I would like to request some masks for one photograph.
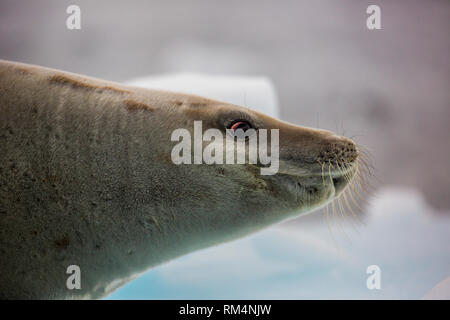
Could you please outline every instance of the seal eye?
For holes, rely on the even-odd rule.
[[[229,127],[229,129],[233,131],[233,132],[239,129],[243,130],[243,132],[246,132],[248,130],[253,128],[251,124],[248,122],[244,120],[235,120]]]

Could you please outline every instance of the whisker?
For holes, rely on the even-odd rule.
[[[333,171],[338,173],[345,180],[346,186],[339,196],[334,195],[334,197],[328,201],[325,209],[325,213],[328,230],[334,241],[332,226],[330,220],[337,220],[338,227],[347,238],[348,236],[342,223],[349,220],[354,229],[358,232],[357,225],[362,222],[361,215],[356,213],[364,211],[364,207],[368,204],[366,195],[374,190],[371,181],[375,176],[376,170],[372,164],[371,159],[371,151],[365,146],[356,143],[358,155],[355,160],[349,161],[344,159],[340,160],[330,160],[324,163],[320,162],[322,183],[324,188],[326,187],[328,182],[324,180],[329,178],[329,184],[334,184]],[[325,165],[329,166],[326,169]],[[337,204],[334,203],[337,199]]]
[[[333,212],[333,218],[338,221],[338,224],[343,234],[346,234],[344,229],[339,218],[338,218],[339,216],[336,209],[335,202],[336,198],[333,198],[331,202],[331,204]],[[328,171],[331,185],[332,184],[333,184],[332,178],[331,169],[333,166],[330,160],[329,162],[329,166]],[[342,216],[342,211],[341,214]]]
[[[348,171],[351,166],[348,162],[344,161],[341,164],[337,163],[336,164],[338,168],[342,175],[344,175],[348,183],[348,185],[342,193],[339,198],[339,202],[342,197],[344,199],[344,203],[347,207],[351,214],[351,217],[355,219],[350,219],[355,230],[357,231],[356,225],[354,223],[358,218],[349,202],[347,198],[347,193],[351,193],[352,188],[354,183],[354,176]],[[343,208],[340,209],[343,210]]]
[[[359,217],[354,213],[353,209],[349,203],[349,201],[348,201],[346,193],[349,192],[350,189],[345,189],[342,195],[343,199],[344,197],[344,202],[349,210],[353,218],[356,219]]]
[[[337,200],[338,204],[341,214],[341,215],[344,219],[345,221],[347,218],[347,216],[344,210],[343,209],[342,204],[340,200],[341,197],[338,197]]]

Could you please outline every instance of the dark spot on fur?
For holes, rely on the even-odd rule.
[[[32,73],[31,70],[23,67],[18,66],[14,66],[13,69],[14,71],[23,75],[27,75]]]
[[[132,100],[125,100],[124,102],[126,106],[129,111],[135,111],[142,110],[151,111],[155,111],[155,108],[152,107],[146,104]]]
[[[310,194],[314,194],[318,192],[318,188],[313,186],[311,186],[307,188],[307,192]]]
[[[56,175],[46,174],[45,178],[43,180],[48,182],[51,183],[55,184],[60,182],[60,178],[57,176]]]
[[[69,235],[65,234],[64,236],[60,238],[55,240],[54,243],[55,247],[59,249],[67,249],[70,244],[70,239]]]
[[[174,165],[173,160],[172,162],[171,156],[172,155],[168,154],[161,153],[156,155],[156,158],[160,164],[163,164]]]
[[[175,104],[178,106],[182,106],[183,104],[184,103],[180,101],[176,101]]]
[[[54,84],[71,86],[72,87],[78,89],[96,89],[97,87],[90,84],[73,79],[63,75],[54,75],[49,78],[49,82]]]
[[[98,87],[102,89],[100,90],[104,90],[113,91],[121,94],[126,93],[130,93],[129,91],[116,88],[109,86],[106,86],[102,87]]]
[[[49,78],[49,82],[53,84],[61,85],[65,86],[69,86],[75,89],[94,90],[101,92],[105,91],[109,91],[121,94],[125,93],[129,93],[129,91],[123,90],[109,86],[98,86],[94,84],[88,83],[84,81],[71,78],[67,76],[59,74],[61,75],[54,75]]]
[[[190,106],[195,108],[200,107],[206,107],[207,105],[207,103],[191,103]]]

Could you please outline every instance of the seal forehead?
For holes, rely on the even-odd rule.
[[[221,108],[217,108],[222,104],[215,101],[211,100],[204,99],[199,97],[188,97],[184,100],[175,100],[175,106],[179,107],[180,112],[184,113],[184,115],[188,115],[192,120],[208,120],[208,119],[212,120],[216,118],[220,109]]]

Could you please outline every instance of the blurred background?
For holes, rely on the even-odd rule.
[[[421,298],[436,284],[450,276],[450,142],[450,36],[450,2],[445,0],[336,1],[332,0],[314,1],[203,1],[199,0],[141,1],[48,1],[0,0],[0,58],[50,67],[119,82],[145,76],[178,72],[192,72],[214,75],[265,77],[270,79],[276,90],[281,119],[300,125],[323,128],[351,137],[371,151],[376,177],[372,182],[375,187],[359,223],[331,221],[331,233],[321,212],[291,221],[248,238],[189,255],[153,270],[113,294],[114,298]],[[384,274],[382,290],[368,290],[365,285],[366,266],[378,264]],[[372,3],[381,7],[381,30],[368,30],[366,9]],[[66,7],[76,3],[81,9],[81,30],[68,30]]]

